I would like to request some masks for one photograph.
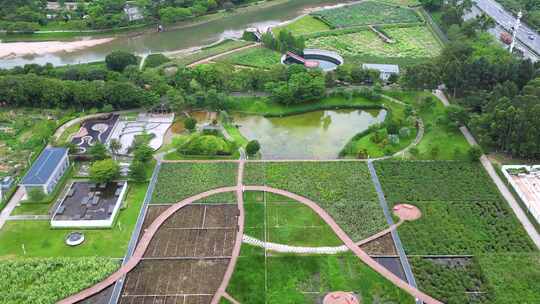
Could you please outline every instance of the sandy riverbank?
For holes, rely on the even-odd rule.
[[[102,38],[100,39],[92,39],[67,42],[58,41],[36,42],[24,42],[0,43],[0,59],[6,59],[32,55],[41,55],[50,53],[65,52],[70,52],[110,42],[115,38]]]

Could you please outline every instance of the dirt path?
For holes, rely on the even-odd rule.
[[[186,66],[189,67],[193,67],[202,64],[208,63],[216,59],[230,54],[236,52],[255,47],[262,45],[259,43],[255,43],[249,45],[238,48],[215,55],[192,63]]]
[[[528,218],[506,185],[495,171],[495,169],[487,156],[483,154],[480,159],[483,166],[501,193],[528,234],[539,250],[540,248],[540,235]],[[476,140],[467,128],[463,126],[459,128],[468,142],[472,146],[477,145]],[[434,94],[445,106],[449,106],[450,104],[447,98],[442,91],[436,90]]]

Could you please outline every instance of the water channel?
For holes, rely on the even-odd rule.
[[[197,25],[169,30],[161,33],[157,33],[150,30],[138,36],[123,35],[111,42],[69,53],[51,53],[43,55],[1,59],[0,67],[5,68],[31,63],[44,64],[49,62],[55,65],[61,65],[82,63],[103,60],[106,55],[114,50],[123,50],[140,54],[144,54],[186,49],[213,43],[225,38],[240,37],[244,29],[251,27],[266,28],[295,18],[315,8],[349,2],[341,0],[291,0],[286,2],[243,12]]]

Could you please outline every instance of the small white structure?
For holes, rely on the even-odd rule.
[[[46,147],[34,163],[21,182],[20,186],[24,187],[26,193],[28,194],[31,189],[35,188],[39,188],[46,194],[50,194],[64,174],[69,166],[68,148]]]
[[[380,72],[380,79],[387,82],[391,75],[399,75],[400,71],[399,72],[399,67],[398,65],[388,64],[364,64],[362,65],[363,69],[376,70]]]
[[[502,172],[514,189],[527,208],[531,215],[535,218],[538,223],[540,223],[540,166],[512,165],[502,166]]]
[[[132,4],[127,3],[124,7],[124,12],[129,21],[135,21],[143,19],[144,17],[139,7],[136,6]]]
[[[63,8],[60,2],[52,2],[48,1],[47,4],[46,8],[49,10],[54,11],[59,11],[63,9],[65,9],[69,11],[73,11],[78,8],[77,7],[78,3],[76,2],[64,2],[64,4]]]

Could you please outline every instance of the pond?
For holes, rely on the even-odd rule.
[[[259,141],[261,145],[262,159],[337,159],[340,151],[353,136],[374,124],[383,122],[386,116],[386,110],[324,110],[283,117],[269,118],[260,116],[236,114],[233,115],[234,123],[238,126],[241,133],[250,140],[255,139]]]

